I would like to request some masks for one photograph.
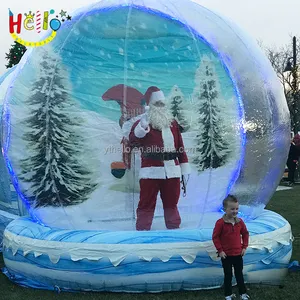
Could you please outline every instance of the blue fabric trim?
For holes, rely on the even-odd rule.
[[[181,230],[147,231],[107,231],[85,230],[67,230],[51,228],[37,224],[29,218],[23,217],[10,223],[7,227],[8,231],[21,236],[42,240],[66,242],[96,244],[123,244],[160,243],[195,242],[202,242],[211,240],[213,228],[208,228]],[[278,214],[271,211],[265,210],[259,217],[254,220],[250,220],[245,222],[251,237],[257,235],[277,230],[285,226],[287,222],[283,217]]]

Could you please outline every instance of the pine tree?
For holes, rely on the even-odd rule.
[[[173,87],[169,96],[170,105],[170,109],[173,116],[177,121],[179,124],[183,129],[183,131],[187,131],[188,129],[188,122],[184,114],[184,108],[183,106],[184,96],[180,89],[177,85],[173,86]]]
[[[7,65],[6,63],[6,68],[10,68],[14,66],[15,65],[17,65],[26,51],[27,50],[25,46],[22,45],[17,42],[14,42],[9,51],[9,53],[6,53],[6,58],[8,61]]]
[[[197,70],[195,78],[196,83],[196,87],[194,91],[194,96],[198,104],[198,111],[199,115],[198,122],[198,133],[196,136],[196,140],[197,144],[196,149],[197,156],[195,157],[193,162],[196,164],[198,171],[202,171],[209,168],[217,168],[225,164],[229,153],[230,153],[229,146],[226,140],[224,140],[221,134],[222,130],[223,130],[222,125],[221,111],[218,105],[218,99],[220,96],[220,85],[213,62],[209,57],[205,56],[201,61],[200,66]]]
[[[84,148],[82,142],[82,137],[78,134],[79,130],[80,120],[72,114],[72,110],[74,111],[75,104],[69,96],[70,86],[67,72],[64,68],[58,56],[52,52],[48,52],[41,55],[40,64],[40,70],[36,80],[32,84],[31,93],[26,102],[30,110],[30,114],[24,123],[26,130],[24,137],[31,156],[21,161],[22,173],[20,178],[29,183],[29,187],[26,193],[34,207],[51,206],[66,206],[78,204],[86,200],[92,191],[96,188],[96,184],[92,183],[91,174],[84,166],[82,160]]]

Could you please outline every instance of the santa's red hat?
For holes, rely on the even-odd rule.
[[[165,96],[163,92],[157,87],[156,86],[152,86],[148,88],[144,96],[144,99],[147,105],[151,104],[149,103],[153,104],[156,102],[160,101],[164,103],[165,101]]]

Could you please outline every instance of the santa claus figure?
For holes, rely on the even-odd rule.
[[[160,193],[163,204],[165,224],[168,229],[175,229],[179,228],[181,221],[177,206],[180,195],[180,177],[190,174],[190,168],[184,146],[178,123],[173,118],[166,107],[165,102],[165,97],[162,91],[155,87],[150,87],[145,94],[144,98],[148,106],[140,120],[136,121],[132,127],[129,137],[131,145],[137,147],[141,150],[141,167],[139,175],[140,183],[140,199],[137,210],[136,230],[150,230],[154,214],[158,192]]]

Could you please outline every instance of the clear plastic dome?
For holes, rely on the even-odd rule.
[[[218,212],[222,206],[222,200],[229,192],[236,194],[240,202],[241,213],[250,218],[258,216],[276,189],[285,165],[290,139],[290,125],[288,110],[281,86],[269,62],[257,45],[229,21],[192,2],[154,0],[102,1],[72,14],[72,20],[64,23],[51,43],[27,52],[18,67],[12,88],[7,91],[3,121],[4,131],[3,141],[5,157],[16,189],[28,207],[32,216],[38,221],[49,226],[65,228],[111,230],[131,230],[135,228],[136,210],[139,199],[139,174],[141,167],[140,153],[132,149],[127,143],[132,125],[144,114],[145,104],[144,94],[150,86],[157,86],[165,94],[169,111],[182,127],[182,137],[191,170],[187,183],[187,191],[185,196],[181,193],[178,206],[182,221],[181,228],[196,228],[204,225],[206,212]],[[152,230],[165,229],[163,207],[158,195]]]

